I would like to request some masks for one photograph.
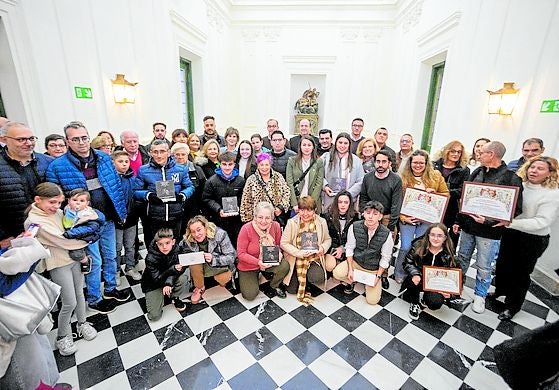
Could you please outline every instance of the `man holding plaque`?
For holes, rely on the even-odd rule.
[[[498,251],[500,240],[505,228],[500,221],[487,218],[482,215],[484,211],[480,209],[478,214],[458,214],[457,223],[452,227],[455,233],[462,229],[460,236],[458,257],[464,276],[468,270],[473,252],[477,247],[477,271],[472,310],[477,313],[483,313],[485,309],[485,301],[491,281],[492,265]],[[519,215],[522,211],[522,181],[514,172],[508,169],[502,158],[507,150],[501,142],[493,141],[484,145],[481,150],[480,159],[481,166],[473,171],[469,178],[469,182],[483,183],[518,187],[518,196],[514,216]]]

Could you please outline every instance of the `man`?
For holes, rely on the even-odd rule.
[[[459,229],[463,229],[460,235],[458,258],[462,269],[464,279],[469,266],[472,253],[477,247],[477,271],[472,310],[477,313],[483,313],[485,309],[485,300],[491,281],[492,264],[498,251],[500,239],[504,229],[504,222],[495,221],[480,215],[472,215],[458,214],[457,224],[453,225],[453,233],[458,233]],[[522,180],[512,171],[508,169],[502,159],[506,151],[505,147],[501,142],[493,141],[484,145],[481,150],[480,160],[481,166],[473,171],[468,181],[518,187],[518,197],[514,217],[522,213]]]
[[[388,228],[392,233],[392,237],[395,238],[400,215],[402,191],[402,182],[399,176],[390,170],[391,165],[390,154],[385,150],[381,150],[376,154],[374,164],[375,170],[366,174],[363,180],[359,201],[359,208],[360,212],[364,212],[365,207],[369,201],[377,201],[381,203],[385,213],[382,219],[382,224]],[[381,278],[383,289],[389,288],[388,275],[387,268]]]
[[[287,141],[284,136],[282,131],[277,130],[272,133],[271,139],[272,147],[271,155],[273,156],[272,168],[286,178],[286,169],[289,157],[296,155],[296,153],[290,150],[285,147]]]
[[[392,171],[397,172],[396,163],[396,155],[395,151],[386,145],[386,142],[388,138],[388,132],[386,128],[381,127],[375,131],[374,137],[380,149],[378,150],[385,150],[389,152],[391,157],[391,167]]]
[[[63,127],[69,149],[67,153],[54,160],[49,166],[46,175],[47,181],[60,185],[65,194],[77,188],[83,188],[89,190],[91,197],[91,206],[101,211],[106,216],[106,222],[102,230],[100,240],[88,246],[88,253],[92,258],[91,272],[85,276],[87,291],[87,299],[89,308],[102,313],[108,313],[115,310],[115,304],[109,300],[125,301],[130,297],[129,292],[117,290],[116,283],[117,265],[116,261],[115,222],[124,222],[127,216],[127,203],[121,185],[121,180],[115,168],[109,155],[92,149],[90,145],[90,138],[87,130],[81,122],[73,121]],[[103,272],[104,286],[104,292],[101,296],[101,272]]]
[[[352,154],[356,154],[359,143],[365,138],[362,133],[364,127],[364,123],[363,119],[359,118],[352,119],[350,136],[351,140],[351,149],[350,149]]]
[[[378,280],[386,269],[389,267],[389,262],[392,255],[392,248],[394,244],[392,236],[387,228],[383,225],[379,223],[383,216],[383,207],[380,202],[372,201],[365,204],[363,213],[364,219],[353,223],[348,231],[346,245],[345,245],[347,260],[339,263],[333,271],[333,277],[348,284],[344,292],[349,295],[353,292],[354,284],[354,272],[357,270],[375,275],[374,276],[373,283],[365,286],[366,302],[373,305],[380,301],[382,290]]]
[[[140,166],[144,165],[148,163],[150,158],[149,154],[145,146],[139,144],[139,138],[138,134],[134,131],[130,130],[126,130],[121,133],[120,138],[121,146],[116,147],[115,150],[125,150],[128,154],[130,162],[130,167],[133,171],[136,177]]]
[[[220,136],[217,133],[215,126],[215,118],[212,116],[205,116],[203,119],[204,132],[200,138],[201,146],[210,139],[214,139],[218,142],[220,146],[225,147],[225,142],[224,138]]]
[[[264,147],[270,150],[272,149],[271,142],[271,136],[274,131],[279,130],[279,122],[275,119],[272,118],[267,121],[267,126],[268,136],[263,137],[263,139],[262,139]]]
[[[328,152],[330,152],[333,146],[333,140],[332,131],[328,129],[321,129],[319,132],[319,146],[317,150],[317,153],[318,157],[319,157]]]
[[[543,140],[536,138],[529,138],[523,142],[522,149],[522,155],[519,159],[510,161],[507,167],[511,170],[515,172],[528,160],[533,157],[540,155],[546,150],[543,144]]]
[[[7,146],[0,148],[0,246],[4,250],[11,245],[10,241],[24,230],[23,223],[26,219],[25,210],[33,202],[35,186],[45,181],[45,174],[48,166],[54,158],[40,153],[34,153],[34,149],[37,139],[32,130],[22,123],[8,121],[0,129],[0,141]]]
[[[144,236],[146,247],[150,245],[157,231],[163,228],[172,229],[175,239],[180,239],[180,234],[184,203],[194,194],[194,187],[190,179],[188,169],[183,165],[177,164],[164,140],[157,140],[152,143],[150,151],[151,159],[149,163],[140,167],[137,177],[137,188],[134,192],[134,199],[142,202],[147,203],[147,217],[149,229],[144,229]]]
[[[302,119],[299,123],[299,134],[292,137],[289,141],[289,148],[296,153],[298,153],[301,136],[306,135],[312,138],[316,148],[319,146],[318,138],[310,133],[311,129],[310,121],[307,119]]]
[[[256,157],[261,153],[270,153],[270,149],[267,148],[263,146],[263,139],[260,134],[255,133],[251,136],[250,141],[253,148],[253,152],[255,157]]]
[[[235,203],[239,208],[245,183],[245,179],[239,175],[238,169],[235,166],[236,155],[231,152],[224,152],[219,157],[220,165],[215,174],[208,179],[202,195],[202,200],[209,212],[209,220],[226,231],[234,247],[237,248],[237,238],[242,225],[238,210],[232,213],[225,213],[224,210],[223,198],[235,198]]]
[[[64,136],[57,134],[49,134],[45,139],[45,154],[54,158],[56,158],[66,153],[67,151],[67,145]]]
[[[413,136],[407,133],[401,136],[400,141],[400,150],[396,156],[396,168],[398,172],[401,172],[403,169],[414,150],[413,145],[414,147]]]
[[[157,122],[152,125],[154,137],[152,140],[149,145],[150,145],[156,140],[165,140],[169,147],[171,146],[171,142],[170,141],[166,139],[166,124],[165,124],[161,122]]]

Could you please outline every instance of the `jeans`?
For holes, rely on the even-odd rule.
[[[395,279],[399,282],[401,282],[405,279],[407,275],[403,267],[403,263],[406,255],[411,247],[412,240],[416,238],[424,235],[428,228],[430,224],[426,222],[419,222],[415,225],[409,224],[405,224],[400,222],[400,247],[397,259],[396,259],[394,275]]]
[[[137,227],[136,225],[123,229],[116,228],[116,242],[117,264],[117,270],[120,270],[122,264],[124,264],[126,270],[132,268],[136,265],[135,254],[135,242]],[[122,255],[122,250],[124,246],[124,255]]]
[[[482,297],[486,297],[491,283],[492,264],[499,249],[499,240],[490,239],[472,235],[463,231],[460,234],[458,258],[463,274],[463,280],[465,280],[466,275],[474,249],[477,249],[477,258],[476,262],[477,266],[476,282],[474,291],[475,295]]]
[[[79,324],[86,321],[85,306],[85,300],[83,294],[83,284],[80,263],[76,262],[72,262],[71,264],[50,270],[50,274],[52,281],[61,287],[61,293],[62,307],[58,316],[58,339],[72,334],[71,325],[70,326],[72,313],[75,312]]]
[[[114,222],[108,220],[102,230],[100,240],[88,246],[88,253],[92,258],[91,272],[86,275],[87,299],[88,304],[91,305],[98,303],[102,299],[101,288],[101,271],[103,274],[103,279],[105,283],[104,287],[105,291],[113,291],[116,287],[116,275],[117,267],[116,258],[115,227]]]

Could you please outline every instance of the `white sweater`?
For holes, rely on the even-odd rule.
[[[543,236],[550,234],[551,226],[559,215],[559,189],[547,188],[526,182],[522,184],[524,188],[522,195],[523,196],[522,213],[515,218],[509,226],[510,228],[531,234]]]

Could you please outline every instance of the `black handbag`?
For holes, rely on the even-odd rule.
[[[300,192],[298,188],[298,186],[302,180],[306,177],[307,174],[313,166],[316,161],[316,159],[313,159],[310,165],[302,174],[293,184],[294,191],[296,198],[299,198],[300,196]]]

